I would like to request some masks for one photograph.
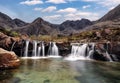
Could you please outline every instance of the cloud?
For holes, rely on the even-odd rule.
[[[45,2],[57,4],[63,3],[67,3],[66,2],[65,0],[48,0]]]
[[[61,20],[62,15],[52,15],[50,16],[44,16],[43,18],[48,21],[55,23],[60,23],[62,19],[63,22],[62,18]]]
[[[50,19],[56,19],[62,16],[60,15],[54,15],[50,16],[46,16],[43,18]]]
[[[77,1],[79,0],[77,0],[66,0],[70,2]]]
[[[34,8],[35,11],[40,11],[44,8]]]
[[[61,18],[65,21],[66,20],[81,20],[79,19],[84,18],[92,20],[98,20],[100,16],[98,13],[90,12],[84,12],[79,10],[75,8],[64,8],[66,9],[61,9],[55,12],[60,13],[62,13],[62,17],[64,18]],[[88,5],[83,8],[87,8],[91,6],[89,5]]]
[[[101,5],[105,7],[108,7],[108,9],[111,9],[109,8],[114,7],[118,5],[119,3],[120,5],[120,0],[83,0],[81,1],[88,2],[95,2],[97,4]]]
[[[99,3],[97,4],[100,4],[107,7],[114,7],[119,4],[120,4],[120,0],[102,0],[97,2]]]
[[[83,0],[81,1],[88,2],[95,2],[100,0]]]
[[[90,8],[92,6],[90,5],[86,5],[82,7],[83,9]]]
[[[20,2],[20,4],[29,5],[34,5],[39,4],[43,4],[43,1],[39,0],[25,0],[27,1]]]
[[[90,12],[84,12],[80,11],[72,14],[67,14],[64,16],[65,20],[81,20],[79,19],[84,18],[92,20],[97,20],[99,18],[99,14]]]
[[[61,9],[56,12],[58,13],[73,13],[77,12],[77,9],[75,8],[64,8],[66,9]]]
[[[39,8],[39,7],[32,9],[36,11],[47,12],[51,12],[56,10],[57,9],[56,6],[50,6],[48,7],[44,9],[45,8]]]
[[[51,12],[57,9],[55,6],[50,6],[42,10],[42,12]]]

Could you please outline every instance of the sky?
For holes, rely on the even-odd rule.
[[[59,24],[67,20],[79,20],[83,18],[90,19],[88,20],[94,21],[100,18],[106,14],[109,11],[115,7],[119,4],[120,4],[120,0],[0,0],[0,12],[4,13],[11,17],[13,19],[18,18],[26,22],[31,22],[35,20],[36,18],[40,17],[47,21],[48,21],[55,24]]]

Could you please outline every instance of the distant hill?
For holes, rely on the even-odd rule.
[[[87,26],[92,25],[92,22],[87,19],[85,19],[74,21],[66,21],[61,24],[58,25],[50,23],[46,21],[41,18],[40,17],[36,19],[31,23],[27,23],[21,20],[16,18],[17,19],[13,19],[8,16],[8,15],[1,13],[0,14],[0,26],[3,28],[9,28],[19,32],[23,34],[32,35],[56,35],[60,34],[65,35],[70,35],[68,34],[79,32],[79,30],[83,29]]]
[[[55,25],[43,20],[42,18],[38,18],[31,23],[16,30],[24,34],[31,35],[53,35],[58,33],[59,31],[57,27],[57,25]]]
[[[90,20],[86,19],[80,19],[82,20],[72,21],[68,20],[64,22],[61,24],[60,24],[59,28],[62,33],[67,34],[76,33],[80,31],[78,30],[81,30],[88,26],[92,25],[93,24]]]

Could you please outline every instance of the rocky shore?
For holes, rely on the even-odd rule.
[[[14,52],[7,51],[1,48],[0,49],[0,69],[6,69],[15,68],[19,67],[20,63],[20,61],[17,56]]]

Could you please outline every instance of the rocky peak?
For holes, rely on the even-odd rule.
[[[4,21],[2,20],[8,21],[12,21],[12,19],[8,16],[5,14],[1,12],[0,13],[0,21]]]
[[[64,22],[60,25],[60,29],[61,31],[66,29],[67,28],[71,28],[77,30],[82,29],[89,25],[92,25],[92,22],[87,19],[83,19],[79,20],[73,21],[68,20]]]
[[[119,5],[110,11],[108,13],[98,20],[98,22],[107,21],[111,21],[117,19],[119,19],[120,17],[120,3]]]
[[[29,24],[17,18],[13,20],[15,24],[19,27],[21,27],[26,25]]]
[[[41,23],[45,21],[43,19],[39,17],[39,18],[36,19],[32,22],[35,23]]]
[[[10,17],[5,14],[4,14],[0,12],[0,26],[2,26],[4,28],[13,28],[18,27],[16,25]]]

